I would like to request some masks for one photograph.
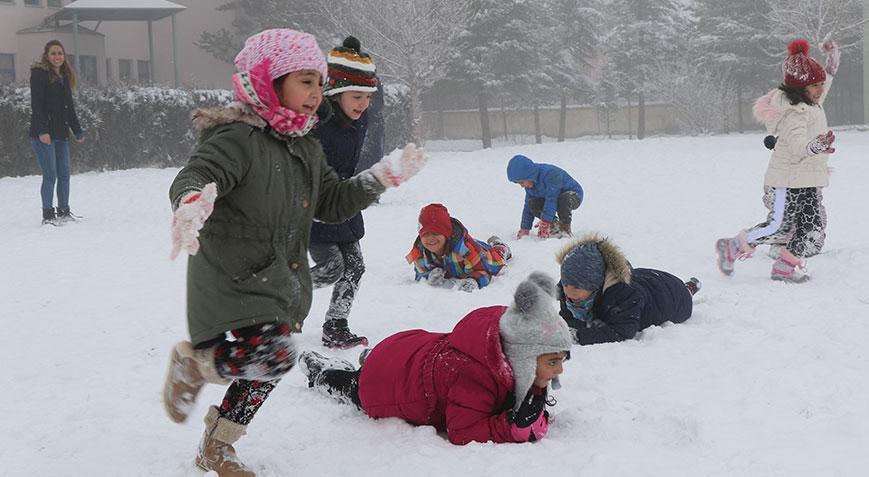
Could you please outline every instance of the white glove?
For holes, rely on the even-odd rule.
[[[399,159],[394,161],[390,156],[385,157],[375,164],[369,170],[380,183],[386,188],[399,186],[417,173],[424,166],[428,159],[423,148],[417,149],[413,143],[408,143],[405,147]]]
[[[455,280],[458,284],[458,290],[469,293],[471,293],[479,288],[477,282],[472,278],[467,278],[463,279],[459,279]]]
[[[821,49],[826,53],[825,71],[832,76],[836,74],[839,66],[840,56],[840,52],[838,46],[834,40],[828,37],[821,45]]]
[[[172,233],[173,246],[169,259],[174,260],[183,248],[189,255],[196,255],[199,249],[199,231],[212,212],[217,195],[216,183],[209,183],[202,190],[188,193],[181,199],[180,204],[174,214],[171,227]]]
[[[429,285],[437,287],[443,287],[448,280],[445,277],[445,272],[443,268],[435,268],[429,272],[427,279]],[[449,288],[449,286],[446,287]]]

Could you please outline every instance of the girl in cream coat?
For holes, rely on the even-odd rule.
[[[828,127],[823,106],[832,78],[838,67],[839,55],[838,48],[834,41],[828,40],[821,46],[827,55],[826,66],[822,67],[818,62],[809,56],[809,43],[801,38],[788,44],[789,55],[783,65],[784,82],[778,88],[759,98],[754,107],[754,115],[778,139],[764,179],[765,201],[773,205],[766,221],[740,232],[736,237],[719,239],[716,244],[719,269],[726,275],[732,275],[735,260],[750,257],[755,246],[762,244],[785,244],[778,259],[774,264],[771,273],[771,279],[796,283],[808,280],[803,258],[814,254],[824,233],[825,215],[821,201],[823,188],[829,184],[828,156],[836,150],[832,147],[835,137]]]

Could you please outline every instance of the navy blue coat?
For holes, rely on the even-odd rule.
[[[332,117],[316,126],[312,133],[320,141],[326,156],[328,164],[333,168],[342,180],[352,177],[355,173],[368,125],[368,114],[367,110],[357,121],[350,121],[337,104],[325,104],[331,100],[326,100],[320,110],[331,107],[334,111]],[[328,224],[316,221],[312,224],[311,235],[311,243],[345,243],[359,241],[364,235],[364,224],[361,212],[347,221],[337,224]]]
[[[660,325],[668,321],[679,323],[683,322],[691,316],[693,304],[691,295],[683,281],[669,273],[653,269],[637,268],[631,270],[630,283],[618,282],[604,289],[596,299],[593,308],[593,320],[588,324],[575,318],[565,305],[565,296],[559,282],[559,291],[560,313],[571,328],[575,329],[578,342],[582,345],[621,341],[633,338],[638,332],[653,325]]]

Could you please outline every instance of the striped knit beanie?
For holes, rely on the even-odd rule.
[[[348,36],[341,45],[332,49],[327,58],[329,80],[324,91],[324,96],[330,96],[347,91],[374,92],[377,85],[376,68],[369,54],[361,52],[361,45],[358,39],[352,36]]]

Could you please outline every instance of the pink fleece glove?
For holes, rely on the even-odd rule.
[[[542,239],[546,239],[550,238],[551,234],[551,222],[540,220],[538,227],[538,237]]]
[[[517,426],[515,423],[510,425],[511,435],[517,442],[534,442],[543,438],[547,433],[549,425],[549,415],[548,411],[542,411],[536,421],[535,420],[530,426],[522,428]]]
[[[520,229],[518,232],[516,237],[518,241],[524,237],[529,235],[530,231],[529,229]]]
[[[196,255],[199,249],[199,231],[212,212],[217,195],[216,183],[209,183],[200,191],[190,192],[183,197],[179,206],[174,214],[171,227],[172,233],[173,246],[169,259],[174,260],[183,248],[189,255]]]
[[[400,157],[397,161],[393,160],[388,156],[383,158],[369,169],[376,179],[386,188],[393,187],[397,187],[419,172],[429,159],[422,148],[417,149],[413,143],[408,143],[405,147]]]

